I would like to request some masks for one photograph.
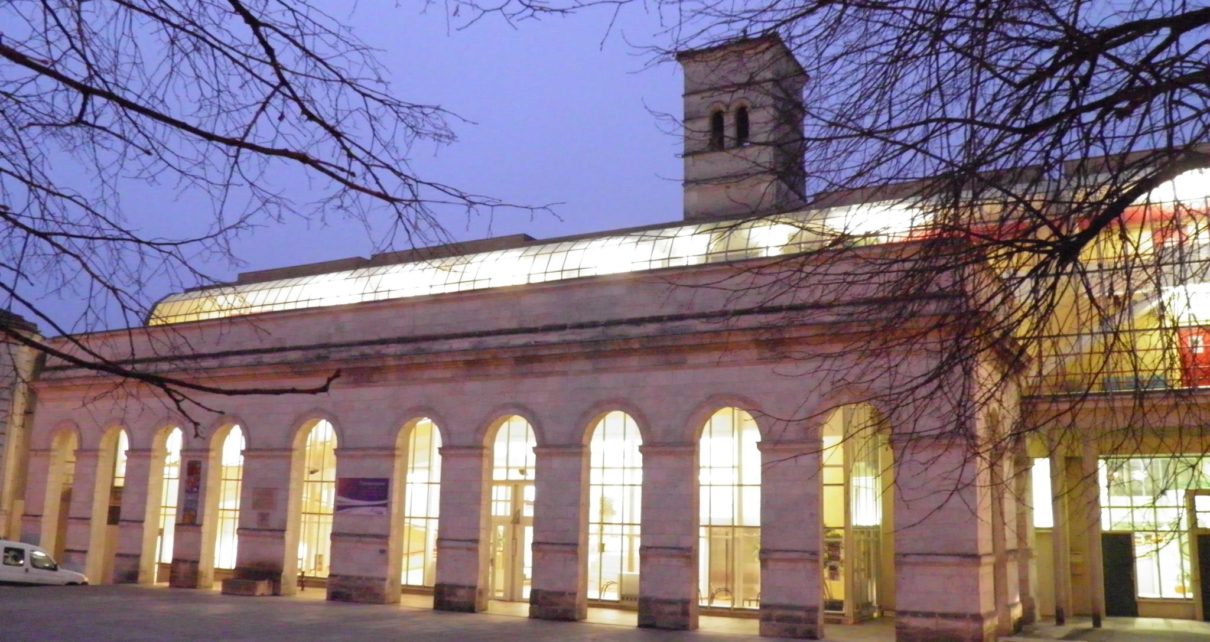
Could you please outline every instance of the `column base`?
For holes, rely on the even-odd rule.
[[[397,589],[392,596],[388,588],[388,583],[384,578],[344,575],[330,575],[327,579],[327,600],[358,603],[383,604],[398,603],[400,598]]]
[[[907,611],[896,611],[895,618],[896,642],[988,642],[996,640],[997,619],[994,614],[974,614]]]
[[[698,628],[697,611],[697,604],[691,599],[670,599],[647,597],[640,596],[638,608],[638,626],[644,628],[652,628],[670,630],[694,630]]]
[[[586,600],[581,601],[575,592],[567,592],[536,589],[532,589],[530,597],[529,618],[562,621],[577,621],[586,619],[587,613],[587,604]]]
[[[140,555],[119,552],[114,555],[112,583],[117,584],[135,584],[139,582],[139,577]]]
[[[280,569],[245,567],[239,567],[234,570],[234,577],[222,580],[222,594],[253,596],[266,595],[282,595],[282,574]]]
[[[438,583],[434,588],[434,610],[461,612],[477,612],[485,609],[485,600],[484,607],[480,606],[479,592],[478,587]]]
[[[200,567],[199,562],[192,560],[188,560],[174,559],[171,564],[169,576],[169,586],[173,588],[199,588],[199,575]]]
[[[760,616],[759,635],[767,637],[774,637],[808,639],[820,639],[823,633],[820,621],[818,607],[802,606],[790,606],[772,605],[761,603],[760,608]]]

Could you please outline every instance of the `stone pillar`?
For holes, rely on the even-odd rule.
[[[127,449],[127,456],[125,485],[122,492],[120,515],[112,581],[117,584],[128,583],[152,583],[154,578],[153,569],[156,538],[158,531],[158,513],[162,490],[162,468],[159,475],[152,475],[153,452],[148,449]],[[145,519],[156,518],[152,524],[145,524]],[[153,476],[161,481],[152,487]]]
[[[1032,480],[1032,460],[1023,449],[1014,456],[1016,508],[1016,523],[1018,588],[1021,602],[1021,626],[1037,622],[1037,580],[1036,563],[1034,555],[1035,535],[1032,508],[1033,489]]]
[[[1013,610],[1016,605],[1015,594],[1015,572],[1010,576],[1010,566],[1016,566],[1009,563],[1009,529],[1007,504],[1011,495],[1006,487],[1007,481],[1004,471],[1005,459],[997,448],[991,455],[992,459],[989,465],[991,504],[991,530],[994,565],[994,597],[996,609],[997,626],[996,630],[999,635],[1007,635],[1013,631]]]
[[[392,533],[402,529],[401,520],[389,508],[398,501],[389,495],[396,467],[396,452],[392,449],[339,447],[336,452],[338,490],[342,482],[360,485],[367,497],[381,491],[387,503],[378,511],[347,510],[334,512],[331,539],[331,565],[327,585],[327,600],[382,604],[398,603],[400,599],[401,569],[398,555],[392,555]]]
[[[821,508],[820,483],[820,442],[785,442],[777,443],[762,441],[758,445],[762,454],[761,505],[761,577],[760,632],[762,636],[817,639],[823,637],[820,578]]]
[[[50,488],[54,449],[37,449],[29,451],[29,457],[24,507],[20,528],[19,539],[26,542],[35,542],[53,554],[55,547],[55,537],[56,515],[48,514],[48,492],[60,493],[62,488],[61,483],[57,488]],[[55,497],[52,509],[57,512],[60,497]]]
[[[287,565],[295,571],[290,573],[286,563],[287,555],[297,558],[297,535],[292,550],[287,541],[287,523],[292,489],[298,484],[291,474],[292,448],[277,449],[245,449],[238,534],[239,540],[236,564],[232,577],[223,581],[223,593],[238,595],[262,595],[267,593],[289,595],[296,594],[296,561]]]
[[[191,449],[185,446],[181,454],[181,478],[179,488],[172,560],[168,584],[174,588],[211,588],[213,584],[213,566],[217,516],[218,478],[210,479],[212,456],[208,449]],[[213,494],[215,510],[205,510]],[[207,520],[215,523],[206,524]]]
[[[997,622],[995,603],[994,559],[991,532],[992,501],[990,489],[990,472],[984,462],[971,456],[964,440],[952,438],[952,427],[932,434],[918,430],[904,437],[893,436],[897,456],[895,518],[898,528],[895,539],[896,575],[896,638],[897,642],[952,641],[975,642],[995,639]]]
[[[66,531],[66,542],[62,563],[66,567],[84,572],[93,584],[109,584],[112,578],[102,577],[108,498],[108,487],[98,492],[97,486],[99,481],[111,482],[111,473],[102,474],[98,466],[101,460],[108,460],[108,465],[112,466],[112,458],[103,457],[98,449],[77,449],[71,501]]]
[[[1090,440],[1084,443],[1081,455],[1081,463],[1082,477],[1080,485],[1081,493],[1082,521],[1086,538],[1086,551],[1085,555],[1087,571],[1085,575],[1088,583],[1087,590],[1090,600],[1092,623],[1095,628],[1101,628],[1105,613],[1104,568],[1102,545],[1101,510],[1099,502],[1098,473],[1098,450],[1095,442]]]
[[[484,496],[489,464],[484,446],[446,446],[440,448],[442,463],[440,494],[441,515],[438,526],[437,555],[437,577],[434,593],[434,608],[440,610],[470,612],[485,610],[487,605],[487,571],[488,539],[487,504]]]
[[[533,555],[533,585],[531,590],[529,614],[531,618],[572,621],[585,619],[587,615],[586,574],[587,553],[588,449],[583,444],[536,447],[535,500]]]
[[[1052,537],[1055,615],[1056,624],[1064,625],[1068,616],[1072,615],[1071,568],[1069,537],[1070,533],[1068,508],[1069,488],[1067,482],[1066,457],[1060,452],[1055,452],[1050,456],[1053,520]]]
[[[639,627],[692,631],[697,628],[699,607],[697,596],[699,508],[697,443],[683,444],[645,444],[640,447],[644,464],[641,525]]]

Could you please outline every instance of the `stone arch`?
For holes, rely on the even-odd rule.
[[[395,462],[393,468],[391,522],[392,539],[389,565],[389,577],[399,577],[403,585],[430,587],[436,584],[436,546],[441,466],[440,446],[445,438],[443,425],[428,413],[428,408],[415,408],[398,425],[395,443]],[[424,424],[429,432],[422,441],[416,439],[416,429]],[[415,449],[424,449],[424,456],[417,456]]]
[[[87,552],[85,564],[85,573],[94,583],[105,584],[113,583],[113,563],[116,552],[122,493],[125,483],[123,442],[129,446],[129,435],[123,425],[112,424],[100,433],[96,458],[93,493],[91,504]]]
[[[593,403],[589,408],[580,414],[576,424],[581,429],[581,444],[587,446],[591,441],[593,432],[600,420],[609,413],[615,411],[623,412],[631,418],[638,429],[643,443],[647,443],[653,439],[651,424],[646,415],[638,406],[626,400],[616,399],[608,399]]]
[[[534,432],[536,442],[538,446],[549,445],[542,422],[538,421],[538,414],[531,409],[521,404],[508,403],[497,406],[487,413],[485,418],[479,422],[478,437],[477,443],[486,447],[490,450],[497,431],[504,422],[511,416],[518,416],[528,422]]]
[[[150,450],[144,511],[142,540],[138,574],[138,583],[153,583],[157,581],[159,565],[162,561],[166,549],[167,563],[171,562],[179,495],[185,428],[177,423],[161,422],[156,429],[150,431]],[[174,444],[169,443],[175,430],[179,433],[179,441]],[[175,445],[175,460],[170,459],[169,445]]]
[[[294,423],[291,450],[290,476],[281,588],[282,594],[292,594],[298,585],[299,575],[326,577],[330,566],[331,534],[334,506],[327,505],[326,497],[334,496],[334,492],[325,494],[317,485],[335,484],[336,459],[340,444],[344,443],[340,428],[332,415],[324,411],[311,411],[298,416],[302,419]],[[323,423],[329,426],[333,435],[330,458],[326,442],[316,444],[317,452],[307,453],[307,441]],[[308,492],[309,485],[325,499],[311,507],[315,510],[305,510],[304,497]],[[308,463],[308,455],[318,457],[320,461]],[[304,568],[299,567],[299,556],[303,556]]]
[[[341,421],[330,411],[316,408],[296,415],[289,425],[290,429],[288,447],[297,448],[302,447],[310,431],[319,421],[327,421],[332,427],[338,444],[348,444]]]
[[[52,554],[56,560],[62,561],[66,537],[66,530],[70,510],[76,459],[75,455],[81,440],[79,427],[71,421],[63,421],[46,434],[47,439],[46,447],[49,451],[47,466],[47,476],[41,521],[40,544]]]
[[[390,424],[386,426],[381,438],[381,443],[393,444],[397,449],[401,444],[403,437],[403,430],[416,421],[426,418],[432,421],[435,425],[439,426],[442,433],[443,443],[453,441],[448,438],[450,430],[446,415],[428,404],[411,405],[401,412],[395,413],[394,418]]]
[[[234,554],[238,543],[236,531],[241,500],[240,495],[243,474],[242,453],[239,457],[240,463],[234,477],[225,480],[224,451],[237,426],[246,449],[249,432],[247,426],[237,415],[225,415],[210,424],[205,458],[204,483],[200,506],[202,526],[198,554],[196,587],[208,588],[213,585],[220,554],[231,567],[235,566]],[[231,515],[231,509],[223,506],[235,504],[235,514]],[[230,537],[225,537],[225,532],[230,532]],[[233,496],[224,497],[225,492]]]
[[[752,417],[763,440],[767,437],[767,415],[761,411],[761,406],[753,400],[745,396],[731,393],[721,393],[711,395],[691,409],[681,424],[682,435],[685,442],[695,444],[699,441],[707,421],[717,412],[725,408],[735,408],[743,411]]]

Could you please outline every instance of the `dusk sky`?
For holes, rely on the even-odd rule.
[[[333,16],[352,27],[357,37],[381,51],[379,58],[389,71],[394,95],[411,102],[438,104],[471,122],[454,124],[459,141],[439,149],[418,146],[413,155],[415,171],[425,178],[442,181],[469,191],[529,206],[555,203],[554,214],[503,211],[491,218],[470,219],[456,212],[443,221],[448,233],[460,240],[519,233],[545,238],[676,220],[681,217],[681,145],[678,126],[659,115],[679,116],[682,81],[678,65],[667,60],[655,66],[653,55],[639,46],[664,44],[658,17],[631,6],[608,31],[609,13],[600,11],[511,25],[493,17],[459,31],[438,5],[423,13],[417,4],[365,3]],[[244,265],[232,267],[227,261],[206,262],[207,273],[221,281],[233,280],[240,272],[372,254],[376,247],[366,230],[357,223],[335,217],[325,222],[298,220],[267,226],[235,243],[233,252]],[[123,210],[137,228],[175,232],[209,213],[174,190],[175,185],[139,185],[124,194]],[[43,309],[72,331],[97,330],[74,325],[82,304],[77,295],[46,294]],[[143,294],[150,303],[171,292],[166,284]],[[284,188],[306,191],[304,184]]]

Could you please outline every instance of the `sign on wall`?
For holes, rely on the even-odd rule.
[[[184,494],[179,524],[193,525],[198,523],[199,501],[202,471],[202,460],[192,459],[185,462],[184,488]]]
[[[390,482],[390,478],[337,478],[336,483],[336,491],[334,512],[338,513],[362,515],[387,515]]]

